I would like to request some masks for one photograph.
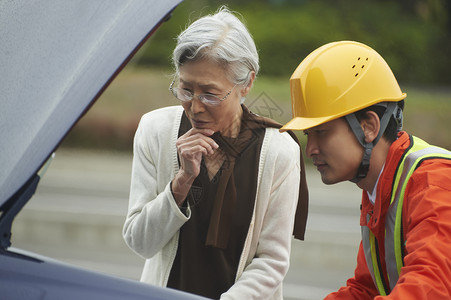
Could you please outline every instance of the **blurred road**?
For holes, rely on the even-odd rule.
[[[123,242],[121,234],[123,222],[127,211],[131,166],[131,156],[122,154],[65,150],[58,150],[34,197],[16,219],[13,225],[12,245],[88,269],[131,279],[139,279],[143,260],[132,252]],[[316,170],[307,168],[307,176],[310,194],[310,210],[305,242],[295,240],[292,247],[291,264],[290,270],[284,282],[284,292],[286,300],[322,299],[326,294],[337,289],[353,274],[360,235],[359,218],[360,190],[351,183],[343,183],[332,186],[326,186],[322,183]]]

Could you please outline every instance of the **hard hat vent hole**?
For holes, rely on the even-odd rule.
[[[360,69],[364,69],[366,65],[364,64],[365,60],[367,62],[369,61],[369,57],[364,58],[360,57],[357,58],[358,63],[353,65],[352,68],[353,69],[359,68],[357,67],[360,66]],[[356,77],[360,74],[357,72],[355,74],[354,72],[354,77]]]

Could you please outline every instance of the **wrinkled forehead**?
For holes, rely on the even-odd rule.
[[[228,73],[221,64],[219,64],[213,60],[204,59],[200,60],[191,60],[186,62],[179,68],[178,79],[180,84],[188,85],[193,86],[195,85],[204,88],[211,88],[222,89],[233,84],[228,75]]]
[[[182,64],[178,68],[177,72],[175,76],[183,80],[188,81],[187,77],[201,78],[203,77],[207,82],[219,80],[220,81],[226,80],[233,83],[233,78],[230,65],[218,60],[212,59],[208,57],[201,57],[203,58],[188,59]]]

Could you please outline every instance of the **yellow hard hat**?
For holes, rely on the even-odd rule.
[[[341,41],[326,44],[315,50],[304,59],[296,69],[290,79],[290,84],[293,119],[282,127],[280,131],[293,130],[304,130],[344,116],[380,102],[397,102],[405,98],[406,94],[402,93],[397,81],[390,68],[383,58],[373,49],[361,43],[350,41]]]

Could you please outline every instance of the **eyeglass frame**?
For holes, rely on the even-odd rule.
[[[219,105],[223,101],[231,94],[233,90],[238,84],[238,83],[234,85],[230,91],[222,98],[219,97],[215,95],[209,94],[198,94],[197,97],[195,94],[188,91],[181,89],[184,91],[191,94],[191,96],[189,100],[183,100],[177,97],[177,91],[181,88],[177,87],[173,87],[173,86],[175,82],[175,78],[171,83],[169,87],[169,91],[173,94],[175,98],[182,102],[189,102],[193,100],[195,96],[196,97],[200,100],[203,104],[211,106],[215,106]],[[218,98],[216,99],[220,100],[218,102],[214,104],[205,99],[205,96]]]

